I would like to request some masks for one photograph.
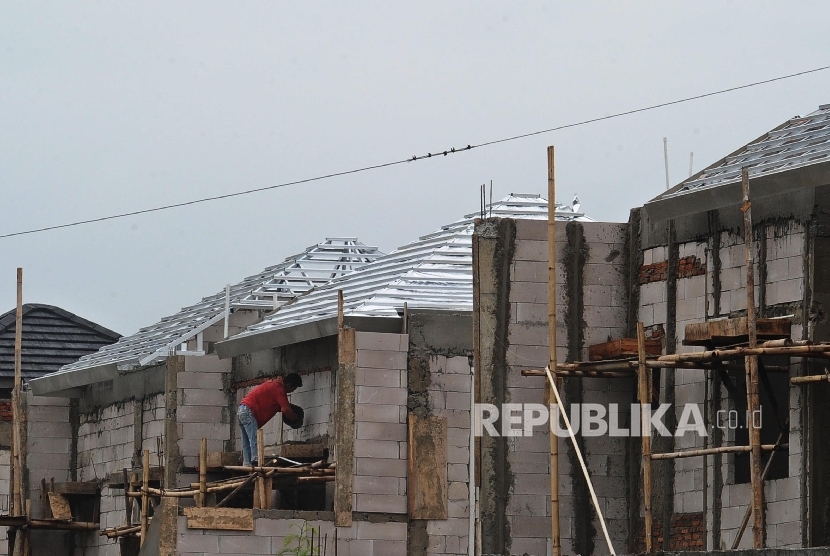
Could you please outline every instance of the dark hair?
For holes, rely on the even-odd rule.
[[[285,375],[283,379],[285,386],[292,386],[296,388],[300,388],[303,384],[302,379],[299,374],[295,373],[290,373]]]

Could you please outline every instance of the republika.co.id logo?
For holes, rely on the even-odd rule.
[[[614,437],[637,437],[646,435],[673,436],[680,437],[688,433],[708,436],[700,408],[697,404],[685,404],[682,408],[675,431],[670,431],[664,423],[665,415],[674,406],[662,403],[655,411],[649,404],[633,404],[621,411],[619,404],[604,405],[593,403],[575,404],[570,405],[569,420],[575,435],[580,429],[583,437],[609,436]],[[474,419],[474,432],[476,436],[486,435],[497,437],[533,436],[533,431],[545,427],[558,436],[565,437],[569,436],[568,430],[561,424],[560,407],[556,405],[531,404],[503,404],[500,408],[491,404],[475,404]],[[718,413],[716,427],[724,429],[742,428],[736,411]],[[752,425],[761,428],[761,409],[752,414]]]

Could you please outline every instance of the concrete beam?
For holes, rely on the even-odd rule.
[[[741,181],[734,182],[689,192],[681,195],[666,197],[672,194],[671,190],[645,204],[644,208],[648,215],[649,220],[653,223],[727,207],[739,206],[742,201]],[[830,183],[830,162],[824,162],[769,175],[751,177],[752,197],[753,201],[791,191],[814,188]]]
[[[47,375],[28,382],[32,392],[36,396],[61,396],[62,391],[67,391],[91,384],[111,380],[117,377],[119,373],[116,364],[107,365],[68,372],[60,372]],[[76,397],[74,394],[65,397]]]
[[[253,334],[246,334],[230,338],[215,345],[216,352],[220,359],[225,359],[236,356],[293,344],[329,336],[337,336],[337,318],[336,316],[300,324],[287,328],[268,330]],[[360,331],[371,332],[401,332],[402,318],[353,316],[345,316],[344,321],[346,326]]]

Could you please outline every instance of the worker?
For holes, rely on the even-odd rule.
[[[252,389],[242,400],[239,406],[237,414],[242,440],[244,466],[258,466],[257,430],[271,420],[278,412],[282,413],[284,422],[294,422],[298,417],[289,402],[287,394],[294,392],[297,388],[302,387],[302,378],[296,373],[291,373],[284,376],[268,380]]]

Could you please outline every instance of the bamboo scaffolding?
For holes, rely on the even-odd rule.
[[[732,545],[731,550],[736,550],[745,530],[752,512],[752,505],[748,506],[738,532]],[[762,481],[765,480],[771,466],[774,457],[777,450],[773,450],[765,466],[762,476]],[[779,446],[784,436],[784,432],[780,432],[775,446]]]
[[[149,504],[149,495],[148,495],[150,471],[149,467],[150,457],[150,451],[145,449],[143,456],[143,478],[141,490],[142,508],[141,512],[140,535],[140,548],[144,544],[147,535]]]
[[[646,552],[652,552],[653,532],[652,499],[652,469],[651,438],[645,417],[645,408],[651,406],[651,383],[650,376],[651,372],[646,363],[645,337],[643,323],[637,322],[638,360],[639,365],[638,374],[638,380],[639,402],[641,406],[641,421],[642,425],[641,436],[643,472],[643,498],[645,541]]]
[[[752,446],[727,446],[701,449],[697,449],[674,452],[660,453],[655,453],[651,455],[651,460],[664,460],[711,455],[721,453],[736,453],[751,452]],[[765,451],[769,452],[788,448],[788,444],[760,445],[761,451]]]
[[[830,375],[824,374],[826,375],[810,375],[806,376],[794,377],[790,379],[790,383],[794,385],[802,385],[813,384],[823,382],[830,382]]]
[[[557,338],[555,322],[556,316],[556,237],[555,214],[556,210],[555,195],[555,151],[553,146],[549,146],[547,150],[548,162],[548,236],[548,309],[549,351],[549,368],[556,370],[557,366],[556,348],[557,344]],[[558,438],[551,433],[549,437],[550,448],[551,506],[552,544],[553,556],[561,556],[560,527],[558,444]],[[554,400],[548,396],[548,405]]]
[[[749,175],[749,167],[742,167],[743,205],[741,209],[744,214],[744,239],[746,266],[747,324],[749,339],[748,350],[755,350],[757,346],[757,327],[754,291],[754,263],[752,249],[752,226]],[[748,424],[750,445],[750,470],[753,499],[752,506],[754,518],[753,531],[753,548],[758,549],[764,548],[765,509],[764,504],[764,489],[761,477],[761,457],[760,424],[756,424],[752,418]],[[747,409],[753,417],[760,406],[759,387],[758,354],[751,354],[746,359]],[[810,349],[809,345],[801,348],[761,348],[766,350],[787,349]]]
[[[140,525],[131,525],[129,526],[123,526],[111,528],[106,529],[99,532],[99,536],[105,536],[110,539],[118,538],[122,536],[131,535],[138,533],[140,533],[141,527]]]
[[[196,502],[197,507],[202,507],[206,505],[207,491],[207,438],[202,438],[201,442],[199,460],[199,496]]]
[[[600,522],[609,551],[612,556],[616,556],[607,528],[601,507],[600,506],[589,474],[580,448],[577,442],[575,434],[571,426],[570,421],[565,411],[560,411],[559,413],[565,424],[586,481],[595,510]],[[561,399],[551,372],[548,369],[547,376],[551,390],[555,397],[558,405],[562,407]]]

